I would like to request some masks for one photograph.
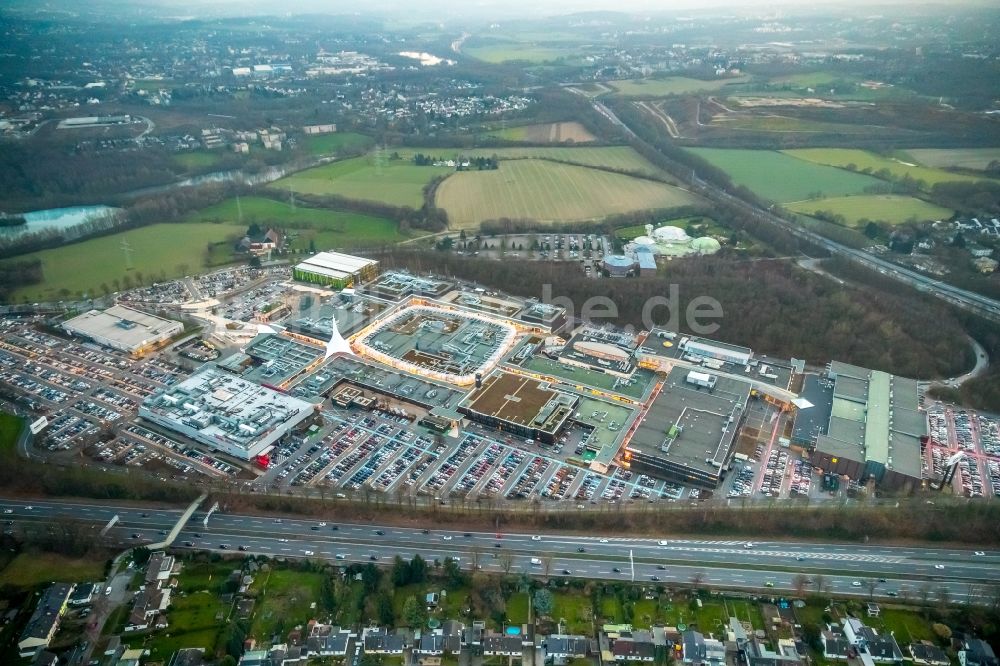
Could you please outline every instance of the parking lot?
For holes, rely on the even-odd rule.
[[[933,401],[927,407],[930,441],[924,463],[926,469],[935,478],[943,478],[947,461],[956,452],[964,453],[952,482],[954,492],[971,498],[984,497],[1000,497],[1000,421],[995,417]]]

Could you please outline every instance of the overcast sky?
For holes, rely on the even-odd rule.
[[[881,7],[892,6],[896,8],[928,5],[953,6],[960,4],[984,6],[992,6],[993,0],[932,0],[928,1],[900,0],[595,0],[138,0],[103,0],[108,3],[133,8],[144,5],[164,11],[188,15],[290,14],[317,13],[339,14],[368,12],[389,13],[402,17],[408,15],[437,15],[442,20],[459,15],[481,15],[494,13],[509,16],[520,13],[526,16],[558,15],[581,11],[605,10],[635,12],[695,11],[708,8],[729,8],[760,11],[770,8],[798,13],[858,7],[874,14]]]

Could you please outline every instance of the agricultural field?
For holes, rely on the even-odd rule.
[[[1000,148],[967,148],[945,149],[925,149],[915,148],[905,150],[900,158],[906,161],[915,162],[927,167],[938,168],[961,168],[975,170],[986,170],[991,162],[1000,161]]]
[[[262,197],[244,197],[237,206],[236,199],[230,199],[191,214],[184,221],[190,223],[215,223],[238,224],[241,219],[244,227],[254,222],[263,227],[279,227],[288,230],[291,249],[309,249],[310,240],[318,250],[355,247],[369,247],[395,243],[410,237],[399,231],[398,224],[392,220],[346,211],[313,208],[297,205],[293,207],[288,203]]]
[[[371,146],[374,142],[372,138],[361,134],[350,132],[317,135],[309,135],[302,138],[301,143],[312,155],[330,155],[342,150],[363,149]]]
[[[669,77],[660,79],[615,80],[607,83],[617,90],[617,94],[632,97],[659,97],[677,94],[688,94],[698,92],[708,92],[721,90],[727,87],[740,85],[749,81],[749,77],[737,77],[720,79],[704,80],[682,77]]]
[[[498,170],[458,172],[443,182],[437,190],[437,205],[447,210],[453,228],[474,228],[485,220],[501,218],[527,218],[551,222],[594,219],[629,211],[673,207],[693,203],[697,198],[683,190],[661,183],[583,167],[541,160],[524,159],[503,162]]]
[[[82,294],[99,295],[107,288],[114,292],[124,287],[126,278],[131,282],[141,273],[147,283],[151,280],[160,281],[199,272],[211,267],[235,261],[233,245],[246,231],[246,225],[202,223],[157,224],[19,256],[11,261],[37,258],[41,260],[45,281],[40,284],[27,286],[15,291],[12,298],[13,302],[58,301]],[[131,248],[132,264],[138,268],[129,271],[122,245],[126,240]]]
[[[561,35],[557,33],[519,33],[513,36],[494,35],[484,36],[473,36],[462,46],[462,53],[478,60],[493,64],[508,62],[523,62],[533,64],[539,64],[560,59],[574,60],[580,56],[581,50],[575,42],[580,38],[571,34]]]
[[[930,221],[950,218],[955,211],[909,196],[895,195],[858,195],[856,196],[836,197],[789,203],[784,206],[793,211],[811,215],[821,211],[843,216],[845,225],[855,227],[864,219],[885,222],[891,224],[900,224],[912,219],[919,221]]]
[[[498,130],[489,132],[489,136],[512,141],[536,143],[563,143],[567,142],[580,143],[592,142],[596,138],[579,122],[572,121],[529,125]]]
[[[665,175],[662,171],[629,146],[569,147],[517,147],[472,149],[466,150],[421,148],[409,148],[398,151],[402,159],[409,160],[417,153],[448,159],[484,157],[496,156],[499,160],[511,160],[529,158],[547,159],[591,167],[599,167],[627,171],[637,171],[660,176]]]
[[[777,151],[703,148],[688,149],[729,174],[734,183],[745,186],[760,196],[778,202],[804,201],[820,194],[827,197],[863,194],[866,188],[879,185],[884,182],[871,176],[798,159],[786,153]]]
[[[450,173],[452,169],[433,167],[418,167],[407,161],[385,159],[382,164],[377,164],[373,155],[344,160],[302,171],[272,183],[273,188],[286,192],[290,189],[297,192],[319,195],[335,195],[353,199],[374,201],[396,206],[409,206],[418,209],[422,204],[423,188],[436,176]]]
[[[927,188],[941,182],[974,182],[981,179],[972,176],[948,172],[943,170],[925,167],[878,155],[867,151],[856,149],[824,148],[812,148],[782,151],[787,155],[813,163],[843,168],[853,164],[858,172],[868,170],[873,173],[885,169],[897,180],[906,176],[924,182]]]
[[[712,118],[711,127],[714,128],[743,131],[785,133],[827,133],[850,134],[869,134],[878,130],[877,126],[818,121],[787,116],[768,114],[752,114],[742,113],[731,115],[718,115]]]

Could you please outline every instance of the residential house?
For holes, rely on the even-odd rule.
[[[541,644],[545,663],[564,664],[573,659],[587,657],[589,650],[589,640],[584,636],[560,634],[553,634],[542,639]]]
[[[205,663],[204,652],[204,648],[185,648],[176,651],[172,656],[167,666],[203,666]]]
[[[908,648],[911,660],[915,666],[950,666],[951,662],[950,658],[945,651],[928,641],[920,641],[922,642],[911,643]]]
[[[605,625],[600,642],[603,663],[615,662],[621,665],[653,662],[655,658],[656,646],[651,632],[643,630],[633,630],[631,625]]]
[[[483,636],[482,643],[483,656],[501,656],[520,659],[522,657],[524,648],[521,637],[516,635],[510,635],[506,633],[490,633]]]
[[[73,589],[72,585],[61,583],[55,583],[47,588],[40,596],[36,606],[23,631],[18,642],[19,653],[21,657],[31,657],[48,646],[59,626],[61,618],[67,607],[68,599]]]
[[[852,644],[837,627],[832,627],[822,632],[823,649],[824,657],[828,660],[846,660],[857,652]]]
[[[329,657],[345,657],[353,648],[357,635],[353,630],[317,623],[312,628],[306,642],[310,656]]]
[[[987,643],[980,639],[974,638],[965,640],[963,647],[958,654],[961,666],[998,666],[999,662],[993,648]]]
[[[686,664],[693,664],[697,666],[720,666],[725,663],[725,647],[722,642],[711,638],[706,639],[701,633],[693,630],[683,632],[682,639],[682,661]]]
[[[364,629],[362,636],[364,652],[369,654],[396,655],[402,654],[406,646],[406,642],[403,635],[395,632],[391,632],[388,628],[373,627]]]
[[[162,587],[165,581],[168,581],[173,570],[174,562],[174,557],[158,550],[150,555],[147,565],[145,577],[145,583],[147,586],[152,585],[156,587]]]
[[[124,631],[129,632],[139,631],[151,628],[161,629],[167,626],[166,618],[163,614],[170,602],[171,591],[169,588],[160,590],[154,587],[147,587],[136,596],[132,611],[126,623]]]
[[[902,661],[903,656],[900,648],[891,634],[880,634],[857,618],[848,618],[843,621],[844,634],[848,641],[857,647],[858,653],[862,655],[868,655],[875,663],[894,663]]]
[[[420,657],[441,656],[446,654],[457,655],[461,652],[462,644],[462,632],[464,627],[460,622],[449,621],[437,629],[422,633],[416,641],[414,647],[414,653]]]

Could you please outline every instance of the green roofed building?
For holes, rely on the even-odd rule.
[[[293,268],[293,278],[298,281],[341,289],[373,281],[379,274],[379,262],[374,260],[335,252],[321,252],[300,263]]]

